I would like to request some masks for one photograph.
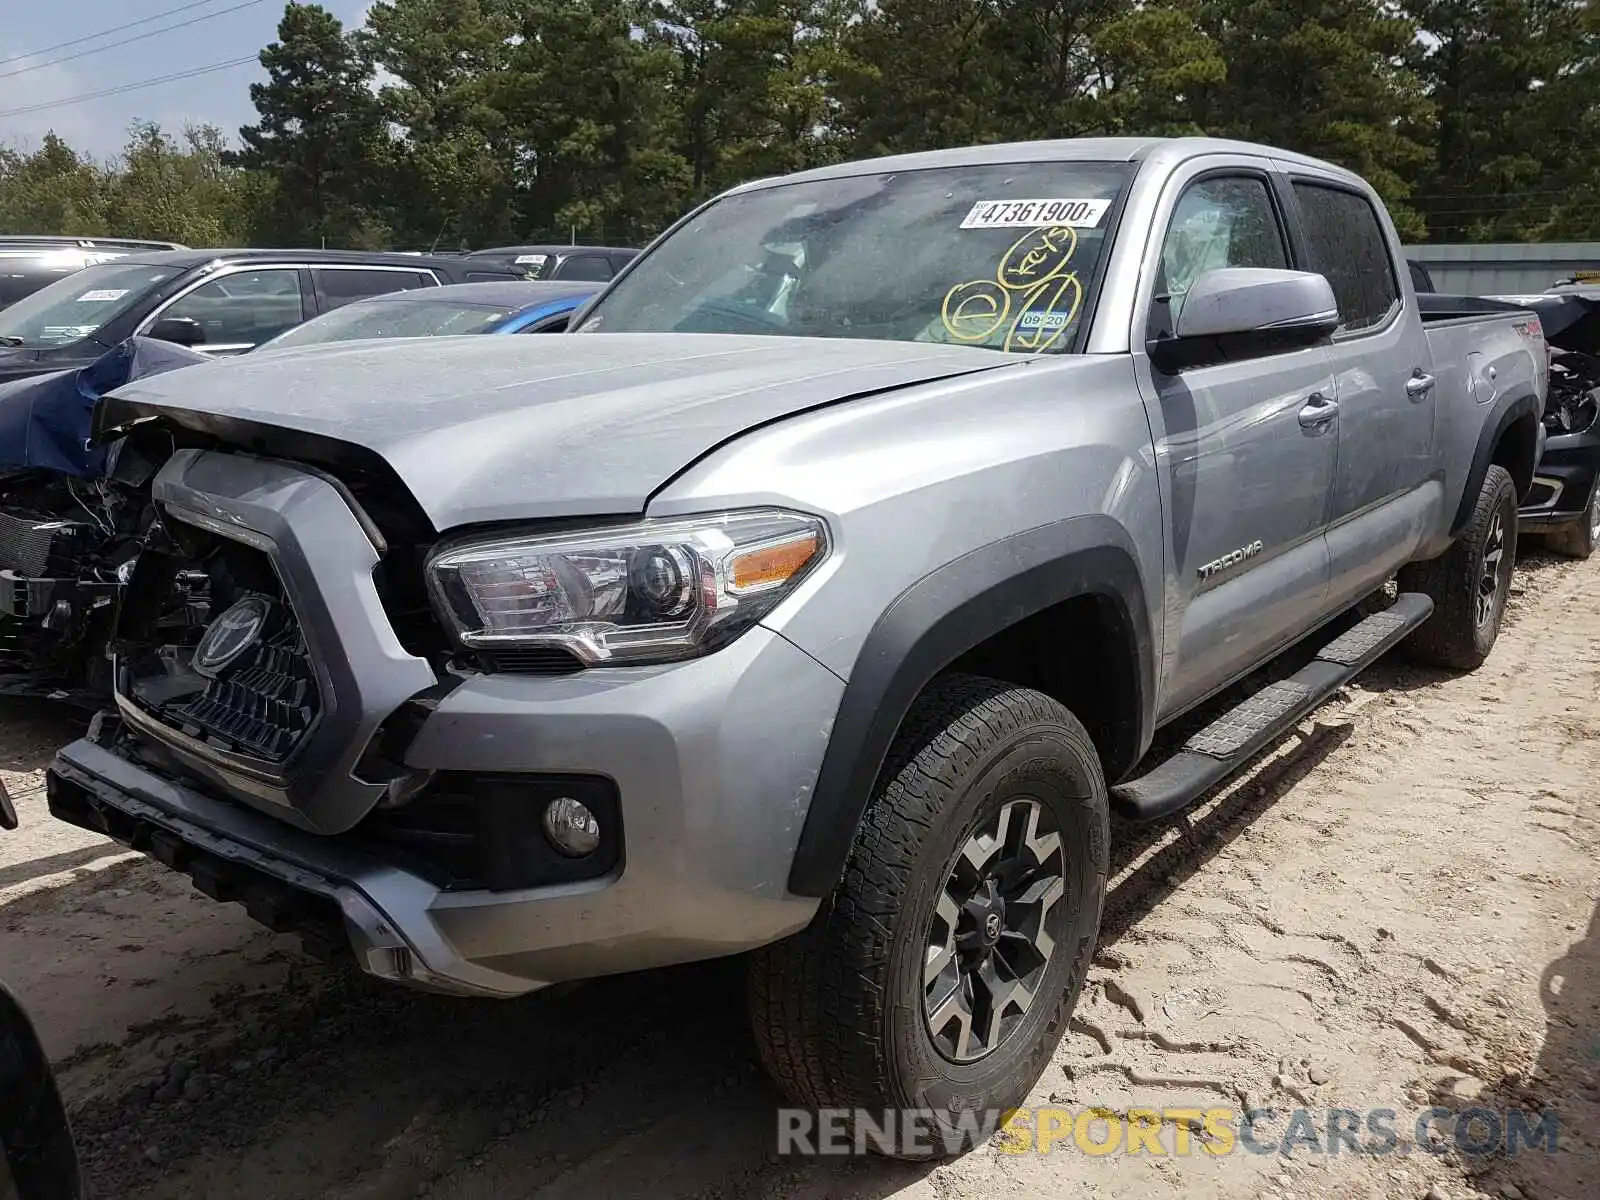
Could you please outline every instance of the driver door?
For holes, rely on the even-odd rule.
[[[1145,257],[1157,266],[1144,294],[1148,321],[1135,354],[1153,430],[1171,550],[1161,716],[1168,717],[1213,693],[1310,628],[1320,617],[1330,579],[1324,532],[1338,446],[1336,405],[1324,419],[1319,403],[1333,396],[1332,360],[1324,347],[1269,353],[1164,374],[1141,352],[1145,338],[1170,336],[1190,287],[1205,271],[1235,267],[1288,268],[1291,262],[1279,196],[1265,166],[1214,167],[1175,180],[1155,225],[1159,241]]]

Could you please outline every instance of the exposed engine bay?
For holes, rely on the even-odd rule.
[[[177,346],[136,338],[114,347],[89,367],[0,384],[0,694],[42,696],[97,706],[109,692],[110,668],[106,647],[114,624],[116,603],[156,515],[149,501],[149,482],[175,447],[171,435],[155,431],[104,443],[91,436],[101,395],[130,381],[207,361],[203,356]]]
[[[122,447],[107,477],[89,481],[36,470],[0,476],[0,694],[43,694],[91,703],[110,680],[105,648],[113,624],[118,591],[128,577],[154,515],[146,496],[157,463],[132,447]]]

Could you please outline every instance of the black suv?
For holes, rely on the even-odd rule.
[[[521,245],[490,248],[471,252],[464,256],[467,262],[510,271],[525,279],[591,282],[607,282],[640,252],[636,249],[595,246],[563,245]]]
[[[0,310],[64,277],[93,264],[113,260],[133,252],[186,249],[181,244],[127,239],[90,238],[38,235],[0,235]]]
[[[369,296],[442,284],[522,278],[520,274],[491,262],[397,254],[326,251],[212,250],[133,252],[83,268],[0,311],[0,381],[85,366],[131,335],[141,334],[216,355],[238,354],[313,316]]]

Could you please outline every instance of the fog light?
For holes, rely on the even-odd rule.
[[[550,802],[544,811],[542,820],[544,832],[551,843],[559,852],[571,857],[584,857],[594,852],[600,845],[600,825],[592,811],[582,803],[570,797],[561,797]]]

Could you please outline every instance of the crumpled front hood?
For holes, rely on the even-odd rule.
[[[575,334],[350,342],[253,354],[131,384],[116,391],[119,413],[167,414],[184,424],[186,413],[288,429],[365,447],[381,456],[405,483],[437,530],[490,521],[641,512],[652,493],[695,460],[734,436],[768,422],[851,397],[1020,363],[1019,357],[981,349],[917,343],[689,334]]]

